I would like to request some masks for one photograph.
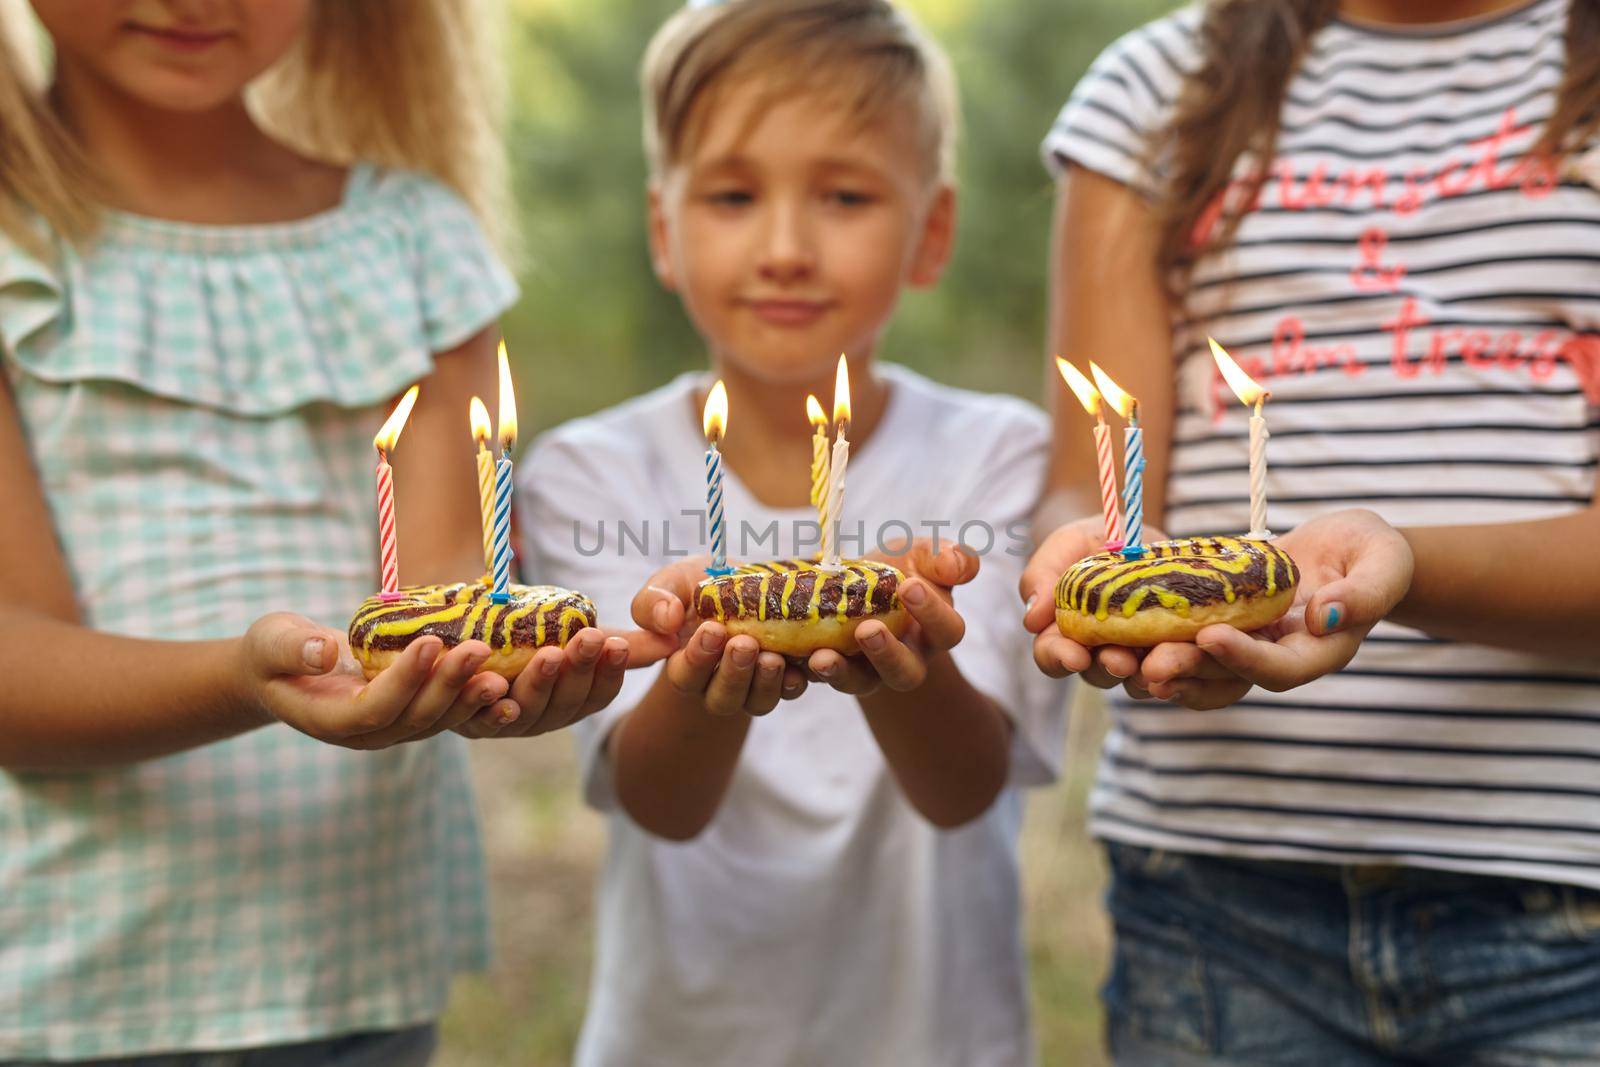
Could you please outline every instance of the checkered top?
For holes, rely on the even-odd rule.
[[[418,175],[355,168],[341,206],[296,223],[221,228],[112,215],[94,248],[47,268],[0,239],[1,355],[88,625],[137,637],[203,639],[237,635],[264,612],[287,608],[338,628],[379,581],[371,441],[393,396],[430,371],[434,356],[475,334],[515,300],[516,288],[461,200]],[[462,744],[454,735],[377,753],[351,753],[277,726],[174,757],[89,774],[0,774],[0,1059],[112,1057],[157,1050],[240,1047],[415,1023],[438,1015],[454,968],[482,965],[487,955],[483,873]]]

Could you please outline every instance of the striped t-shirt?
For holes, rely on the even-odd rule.
[[[1209,330],[1268,388],[1270,528],[1280,533],[1323,511],[1366,506],[1398,526],[1528,522],[1583,510],[1594,501],[1600,436],[1600,150],[1576,154],[1557,176],[1523,161],[1553,107],[1563,68],[1567,0],[1538,0],[1496,16],[1411,30],[1335,21],[1319,32],[1289,87],[1276,158],[1233,247],[1198,264],[1187,308],[1174,314],[1174,357],[1179,386],[1166,524],[1173,535],[1239,532],[1248,526],[1247,411],[1225,388],[1204,345]],[[1447,641],[1381,623],[1346,670],[1282,695],[1257,689],[1235,707],[1210,713],[1119,700],[1093,799],[1094,827],[1106,837],[1183,850],[1332,862],[1388,862],[1600,885],[1600,652],[1583,663]],[[1198,9],[1188,8],[1132,32],[1108,48],[1077,87],[1044,144],[1052,168],[1073,162],[1149,193],[1162,170],[1146,150],[1197,60]]]

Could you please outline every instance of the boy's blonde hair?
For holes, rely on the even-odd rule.
[[[489,0],[321,0],[311,6],[307,30],[288,55],[250,90],[252,107],[265,130],[306,155],[342,165],[362,160],[425,172],[453,188],[469,202],[493,238],[507,251],[510,240],[505,154],[499,128],[502,82],[490,48]],[[0,0],[0,232],[38,255],[49,251],[35,218],[71,242],[92,236],[101,210],[93,169],[43,97],[45,73],[24,0]]]
[[[959,118],[956,82],[948,57],[907,11],[885,0],[727,0],[685,8],[672,16],[653,37],[646,51],[641,72],[645,113],[644,140],[652,177],[658,180],[689,148],[701,131],[716,91],[746,78],[759,77],[769,103],[796,93],[813,92],[838,100],[862,123],[874,121],[895,106],[910,104],[919,116],[929,180],[952,183]]]

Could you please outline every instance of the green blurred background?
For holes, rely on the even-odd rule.
[[[705,358],[676,300],[656,287],[646,255],[637,63],[651,32],[679,5],[669,0],[506,0],[511,23],[504,46],[512,91],[510,131],[516,197],[527,254],[520,273],[524,298],[504,322],[527,418],[541,429],[655,387]],[[881,354],[953,384],[1040,399],[1045,378],[1046,254],[1054,189],[1039,162],[1038,145],[1068,92],[1094,56],[1119,34],[1175,6],[1167,0],[903,0],[949,49],[962,84],[961,224],[953,266],[936,292],[909,294]],[[459,981],[444,1028],[443,1067],[551,1066],[568,1063],[581,1019],[588,978],[594,880],[604,851],[604,824],[579,802],[571,743],[559,737],[475,747],[474,756],[490,857],[498,959],[492,974]],[[1088,698],[1074,709],[1065,780],[1031,797],[1023,845],[1028,941],[1041,1065],[1102,1064],[1096,991],[1105,964],[1106,932],[1100,906],[1101,862],[1083,832],[1084,798],[1104,721],[1099,703]]]

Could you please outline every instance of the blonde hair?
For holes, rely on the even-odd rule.
[[[249,88],[252,109],[265,130],[301,153],[338,165],[366,161],[424,172],[462,194],[502,250],[511,251],[505,152],[499,129],[502,81],[492,55],[489,19],[483,9],[493,0],[315,0],[305,33],[281,62]],[[93,170],[44,98],[44,74],[21,0],[0,0],[0,232],[36,253],[48,247],[36,220],[71,242],[93,235],[102,202]]]
[[[955,74],[945,53],[908,12],[885,0],[727,0],[719,4],[681,9],[658,30],[646,50],[641,72],[645,114],[644,141],[652,176],[657,179],[678,160],[699,134],[718,88],[759,74],[769,102],[795,93],[814,92],[840,100],[857,120],[870,123],[898,104],[910,104],[918,111],[930,178],[953,182],[959,111]]]

